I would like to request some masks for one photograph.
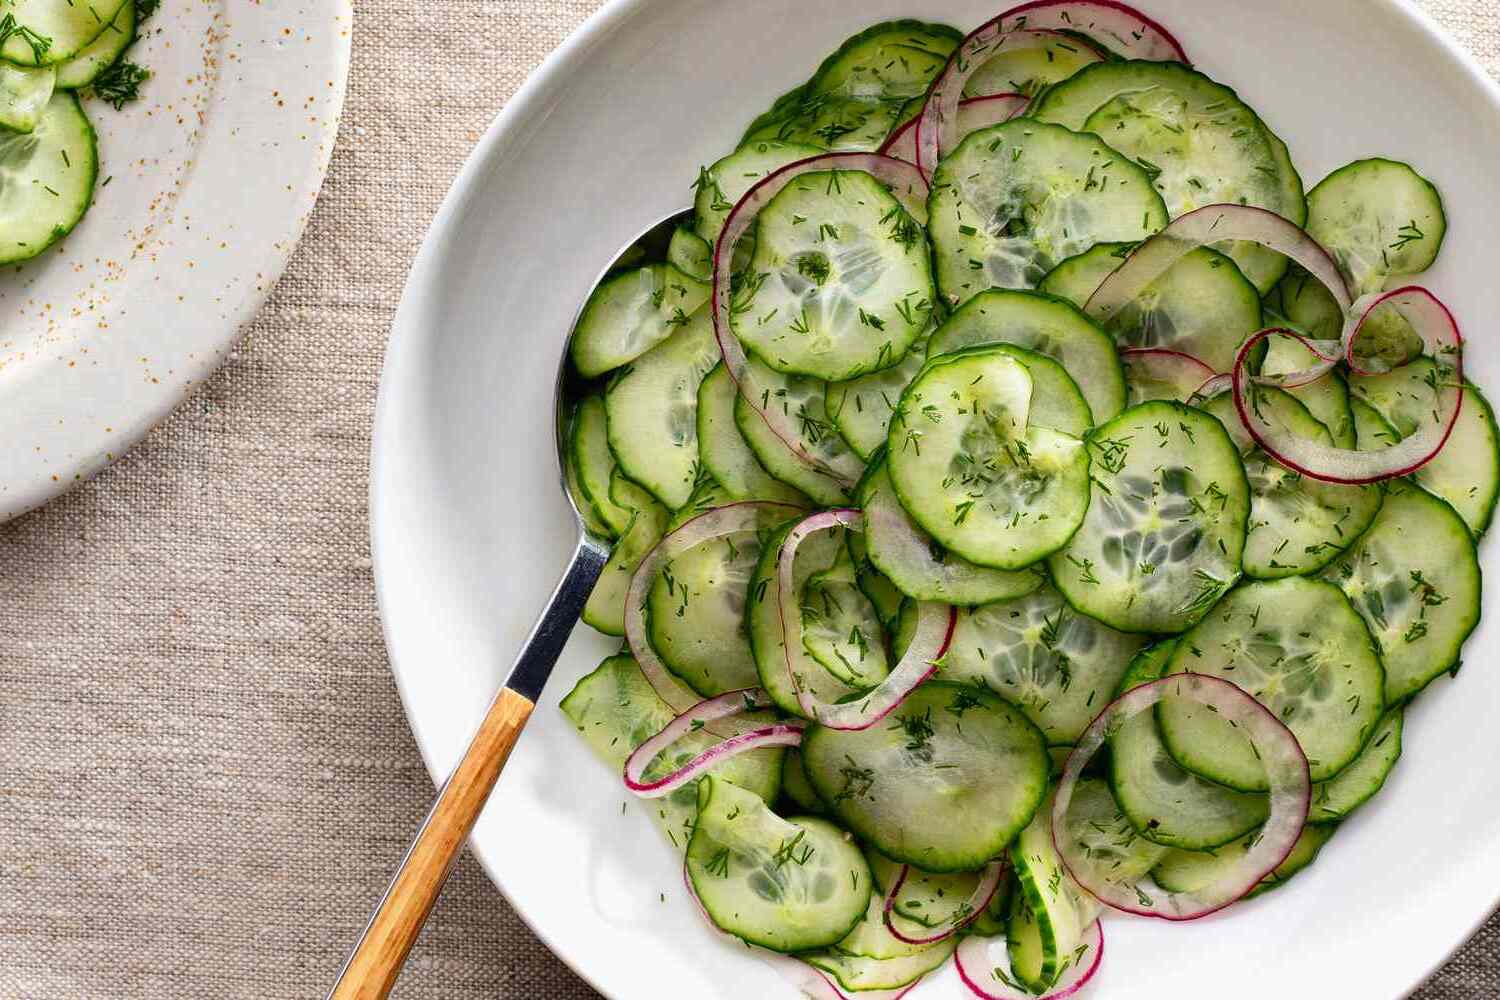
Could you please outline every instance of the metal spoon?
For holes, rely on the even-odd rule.
[[[578,540],[571,561],[457,766],[449,776],[327,996],[328,1000],[379,1000],[390,993],[458,855],[496,783],[608,559],[613,542],[590,531],[566,482],[567,426],[575,403],[588,387],[571,367],[566,342],[561,345],[555,392],[555,440],[559,462],[559,483],[577,522]],[[599,279],[636,258],[661,259],[674,228],[691,215],[684,210],[653,225],[619,252]]]

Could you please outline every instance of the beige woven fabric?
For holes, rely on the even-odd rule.
[[[323,198],[293,263],[230,365],[118,466],[45,509],[0,530],[0,999],[243,997],[270,1000],[319,997],[432,794],[386,670],[366,547],[367,444],[382,348],[409,262],[439,200],[474,141],[531,68],[599,4],[591,0],[360,0],[348,107]],[[584,998],[596,995],[537,943],[471,861],[463,861],[420,944],[398,996],[447,1000]],[[1424,1000],[1500,997],[1500,920],[1495,921],[1419,995]],[[1500,70],[1500,17],[1485,0],[1424,0],[1460,39]]]

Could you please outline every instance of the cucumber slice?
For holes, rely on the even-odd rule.
[[[1007,570],[1023,569],[1066,544],[1084,518],[1089,498],[1089,456],[1080,438],[1039,425],[1029,413],[1057,412],[1059,398],[1046,398],[1046,384],[1007,348],[983,347],[934,359],[905,392],[892,423],[886,467],[896,494],[912,518],[941,544],[977,565]]]
[[[13,18],[17,29],[0,42],[0,59],[22,66],[49,66],[67,61],[86,47],[111,23],[122,6],[130,4],[132,0],[76,0],[69,2],[54,0],[7,0],[4,17]]]
[[[1061,976],[1082,941],[1083,933],[1098,913],[1098,904],[1081,892],[1066,871],[1054,847],[1050,802],[1045,802],[1011,847],[1008,855],[1018,884],[1007,926],[1007,948],[1012,974],[1034,993],[1045,993]]]
[[[1313,339],[1322,340],[1337,340],[1341,335],[1344,319],[1343,311],[1328,289],[1298,264],[1289,261],[1287,272],[1265,299],[1267,309],[1272,310]]]
[[[1446,366],[1439,366],[1431,357],[1419,357],[1386,373],[1370,376],[1351,376],[1347,384],[1351,395],[1371,405],[1393,426],[1402,437],[1409,436],[1425,423],[1438,421],[1438,393],[1452,371]]]
[[[1269,209],[1300,225],[1308,217],[1302,184],[1281,143],[1234,91],[1181,64],[1145,61],[1116,61],[1093,64],[1040,96],[1029,113],[1037,119],[1096,134],[1147,171],[1173,218],[1209,204],[1238,203]],[[1223,249],[1262,293],[1271,289],[1285,272],[1286,258],[1257,244],[1237,243]]]
[[[747,143],[709,167],[701,169],[694,186],[696,191],[694,206],[696,232],[711,248],[715,246],[732,207],[758,182],[788,164],[824,153],[820,147],[799,143],[765,140]],[[751,238],[742,243],[754,243]]]
[[[747,620],[749,635],[760,683],[777,707],[788,714],[800,715],[802,710],[790,681],[776,581],[779,549],[792,525],[788,523],[765,542],[748,591],[749,601]],[[800,594],[810,578],[831,566],[847,543],[842,530],[815,533],[798,548],[794,576],[795,591]],[[816,670],[799,680],[821,702],[835,702],[860,691],[825,670]]]
[[[1140,241],[1167,224],[1167,211],[1144,170],[1094,137],[1029,119],[1021,119],[973,132],[936,168],[929,200],[929,233],[935,252],[939,288],[954,306],[989,288],[1032,288],[1059,262],[1102,242]]]
[[[1169,892],[1194,892],[1220,880],[1224,872],[1234,866],[1260,835],[1257,833],[1210,852],[1170,851],[1150,873],[1157,885]],[[1336,826],[1307,824],[1286,859],[1262,881],[1246,898],[1253,898],[1279,886],[1310,865],[1336,830]]]
[[[136,3],[131,0],[122,5],[112,21],[96,38],[66,62],[56,65],[57,87],[63,89],[79,89],[90,85],[106,69],[115,63],[136,38]]]
[[[930,947],[906,942],[895,936],[886,925],[884,917],[884,887],[881,880],[883,873],[894,878],[895,871],[882,872],[874,858],[869,858],[876,885],[864,918],[847,937],[837,943],[832,952],[821,955],[825,962],[834,960],[836,956],[874,960],[879,962],[908,958],[928,951]]]
[[[32,131],[25,134],[0,130],[0,257],[0,266],[34,258],[68,234],[86,212],[91,202],[98,167],[96,135],[74,94],[54,91]]]
[[[674,231],[667,249],[667,262],[695,280],[705,283],[712,282],[712,268],[713,247],[690,228],[680,225]]]
[[[1133,826],[1114,797],[1107,782],[1100,778],[1087,777],[1078,782],[1064,821],[1083,851],[1081,863],[1088,872],[1090,885],[1111,882],[1130,885],[1143,879],[1169,850],[1165,847],[1142,837]],[[1081,899],[1086,895],[1074,889]]]
[[[1491,523],[1500,491],[1500,435],[1491,406],[1477,388],[1467,385],[1463,391],[1462,409],[1449,440],[1435,457],[1414,474],[1413,479],[1425,489],[1448,502],[1463,518],[1476,537],[1482,535]]]
[[[866,514],[866,530],[861,537],[869,559],[901,594],[914,599],[970,606],[1022,597],[1041,586],[1045,577],[1035,570],[1007,571],[978,566],[944,549],[912,521],[896,495],[882,457],[874,465],[859,489],[859,501]]]
[[[810,656],[834,677],[855,688],[868,689],[880,683],[890,672],[883,626],[874,604],[858,586],[854,564],[846,543],[829,568],[811,576],[801,591],[801,608],[804,622],[803,645]]]
[[[1371,451],[1391,446],[1401,439],[1399,432],[1376,410],[1363,400],[1350,398],[1350,409],[1358,450]]]
[[[1103,56],[1091,46],[1076,39],[1060,37],[1041,46],[999,51],[974,72],[965,87],[964,96],[970,97],[1004,93],[1036,94],[1050,86],[1067,79],[1085,67],[1103,60]]]
[[[761,211],[757,219],[757,240],[747,279],[736,293],[730,310],[732,330],[749,352],[777,371],[829,380],[845,380],[898,363],[928,326],[934,292],[928,246],[923,230],[893,195],[872,176],[864,172],[836,170],[807,173],[792,179]]]
[[[1134,656],[1145,642],[1143,637],[1120,632],[1073,610],[1052,586],[1044,586],[1029,595],[1013,600],[961,611],[948,650],[940,662],[942,679],[985,687],[1019,707],[1044,734],[1050,744],[1073,744],[1110,700]]]
[[[815,952],[801,957],[810,964],[832,976],[843,990],[858,994],[871,991],[896,990],[907,987],[944,964],[952,955],[958,944],[956,937],[920,948],[911,955],[890,959],[875,959],[846,954],[841,951]]]
[[[1414,695],[1436,677],[1456,667],[1462,645],[1479,620],[1481,577],[1474,542],[1467,526],[1451,506],[1418,487],[1399,481],[1390,481],[1382,509],[1367,532],[1324,573],[1347,594],[1373,634],[1386,668],[1385,702],[1392,705]]]
[[[980,872],[942,873],[928,872],[911,865],[892,906],[892,921],[908,936],[916,937],[933,934],[959,926],[972,915],[970,903],[982,877]]]
[[[1335,445],[1341,448],[1354,448],[1356,443],[1348,386],[1340,372],[1331,372],[1316,382],[1286,390],[1306,406],[1311,415],[1326,427]],[[1290,374],[1313,366],[1320,361],[1311,350],[1295,339],[1288,337],[1272,337],[1263,342],[1268,346],[1260,368],[1262,375]]]
[[[1237,448],[1217,419],[1198,410],[1168,401],[1153,401],[1135,406],[1092,432],[1087,442],[1092,460],[1092,496],[1087,518],[1068,546],[1048,559],[1055,585],[1075,608],[1124,632],[1177,633],[1191,627],[1238,580],[1250,505],[1249,488]]]
[[[1200,407],[1219,419],[1241,450],[1251,491],[1249,530],[1242,561],[1245,574],[1253,578],[1270,579],[1315,573],[1331,562],[1369,526],[1384,501],[1379,485],[1353,486],[1325,483],[1290,471],[1257,446],[1240,419],[1230,393],[1222,393]],[[1294,396],[1273,387],[1255,387],[1249,397],[1259,415],[1295,435],[1332,445],[1331,435]]]
[[[1383,290],[1391,278],[1418,274],[1428,269],[1437,258],[1446,233],[1446,220],[1441,196],[1435,187],[1408,164],[1379,158],[1356,161],[1333,172],[1307,193],[1307,231],[1335,257],[1356,298]]]
[[[867,521],[866,532],[847,532],[847,546],[855,565],[857,584],[875,607],[882,625],[889,630],[894,628],[907,597],[869,560],[867,540],[869,530]]]
[[[631,752],[673,720],[676,713],[656,694],[632,657],[622,654],[605,659],[598,668],[580,680],[559,706],[592,750],[617,776]],[[751,792],[766,802],[774,801],[780,782],[782,750],[764,747],[732,758],[710,769],[710,774]],[[698,813],[697,782],[692,782],[659,799],[642,800],[652,819],[679,852],[686,850]],[[709,733],[688,733],[646,771],[647,779],[660,777],[688,762],[718,741]]]
[[[760,548],[756,533],[747,532],[702,543],[673,558],[653,583],[647,599],[649,642],[668,669],[705,698],[757,686],[758,678],[744,623],[748,587],[759,560]]]
[[[1246,584],[1227,595],[1208,617],[1181,638],[1163,675],[1191,672],[1231,680],[1273,712],[1300,741],[1314,782],[1328,781],[1355,760],[1381,717],[1384,675],[1380,658],[1360,616],[1339,589],[1325,581],[1300,578]],[[1168,697],[1157,704],[1156,715],[1164,745],[1178,764],[1194,773],[1239,791],[1258,792],[1269,790],[1264,768],[1252,744],[1208,708]]]
[[[709,288],[669,264],[657,263],[616,274],[602,282],[592,293],[573,332],[570,348],[575,367],[585,377],[594,377],[628,364],[668,338],[676,329],[687,326],[690,316],[708,300]]]
[[[699,475],[700,457],[697,434],[697,392],[706,374],[721,362],[709,310],[700,307],[686,325],[634,361],[616,371],[604,394],[608,445],[623,473],[650,491],[670,509],[679,509],[687,503]]]
[[[1308,821],[1314,823],[1338,822],[1348,816],[1380,791],[1401,754],[1404,710],[1397,708],[1386,713],[1379,722],[1369,741],[1354,762],[1333,779],[1314,787]]]
[[[801,750],[797,748],[788,748],[782,761],[781,790],[790,801],[797,807],[797,811],[821,816],[826,813],[826,809],[809,782],[802,764]]]
[[[1167,847],[1198,851],[1220,847],[1250,832],[1265,822],[1269,808],[1266,796],[1240,793],[1203,779],[1179,767],[1163,745],[1153,713],[1143,712],[1127,720],[1110,736],[1109,780],[1112,793],[1134,829],[1147,839]],[[1177,639],[1155,645],[1137,656],[1120,687],[1121,694],[1159,678],[1177,645]]]
[[[928,359],[981,345],[1006,343],[1045,355],[1061,364],[1086,398],[1094,423],[1112,419],[1125,407],[1126,389],[1123,372],[1112,340],[1069,302],[1043,294],[999,289],[981,292],[951,315],[934,334],[928,344]]]
[[[52,67],[31,68],[19,66],[0,60],[0,129],[29,134],[35,129],[50,100],[56,84],[56,70]]]
[[[735,426],[764,470],[774,478],[800,491],[823,505],[834,506],[847,502],[847,493],[839,482],[807,463],[771,430],[762,416],[742,397],[737,395],[734,404]],[[780,374],[752,359],[749,363],[756,371],[754,384],[777,387],[765,390],[763,405],[780,405],[786,413],[798,415],[800,442],[810,453],[834,464],[850,452],[849,447],[834,429],[825,406],[825,384],[815,379]]]
[[[800,492],[771,476],[760,463],[738,428],[734,412],[739,391],[721,362],[705,377],[698,390],[697,433],[701,463],[732,499],[763,499],[808,504],[807,498]]]
[[[814,817],[780,818],[758,796],[712,777],[705,777],[698,785],[699,814],[686,855],[686,872],[704,910],[717,927],[750,943],[783,953],[830,946],[845,937],[866,912],[873,888],[869,867],[860,851],[835,825]]]
[[[1240,345],[1263,326],[1260,294],[1229,258],[1205,247],[1191,252],[1150,285],[1137,298],[1110,318],[1104,329],[1122,347],[1167,349],[1190,354],[1220,373],[1231,370]],[[1041,289],[1083,306],[1106,275],[1120,264],[1120,250],[1129,251],[1129,245],[1103,244],[1061,264],[1042,281]]]
[[[666,533],[671,513],[643,490],[630,484],[616,471],[611,487],[611,499],[617,507],[623,506],[633,510],[631,520],[614,547],[601,575],[582,612],[582,620],[597,630],[611,636],[623,636],[626,596],[635,570]]]
[[[633,516],[633,511],[614,503],[610,496],[610,486],[616,467],[615,459],[608,446],[605,410],[602,399],[592,395],[579,402],[575,412],[571,434],[570,453],[576,465],[580,490],[592,506],[596,514],[609,530],[609,534],[619,537],[629,529]]]
[[[892,858],[935,872],[971,871],[998,855],[1034,815],[1045,794],[1049,767],[1043,737],[1021,712],[989,693],[972,688],[931,681],[916,690],[887,723],[861,731],[837,731],[814,725],[809,728],[803,745],[804,765],[815,790],[847,827]]]
[[[567,432],[568,444],[564,458],[564,473],[565,485],[588,531],[595,535],[605,538],[613,539],[616,533],[603,521],[594,505],[583,491],[578,470],[577,453],[573,443],[577,420],[576,410]]]
[[[866,461],[886,443],[891,419],[902,393],[924,366],[927,342],[919,338],[898,364],[851,380],[829,383],[825,395],[825,407],[840,434],[858,456]]]

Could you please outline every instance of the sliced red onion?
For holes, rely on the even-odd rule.
[[[1023,113],[1030,103],[1030,97],[1017,93],[1000,93],[963,99],[958,107],[958,141],[973,131],[1005,122]],[[916,165],[918,154],[918,129],[921,119],[920,114],[898,128],[879,150],[883,154]]]
[[[1080,886],[1105,904],[1127,912],[1174,921],[1194,920],[1225,908],[1248,894],[1289,855],[1305,824],[1310,805],[1311,785],[1307,759],[1294,735],[1264,706],[1232,682],[1202,674],[1180,673],[1134,688],[1104,709],[1085,732],[1066,761],[1052,809],[1054,844],[1068,872]],[[1168,698],[1181,698],[1208,707],[1249,739],[1267,772],[1270,813],[1253,846],[1220,881],[1193,892],[1169,893],[1150,883],[1121,884],[1099,879],[1086,857],[1087,848],[1076,838],[1065,818],[1078,781],[1084,769],[1113,732],[1125,722]]]
[[[1128,369],[1135,368],[1142,370],[1147,378],[1171,386],[1175,392],[1177,401],[1184,402],[1202,391],[1202,387],[1216,378],[1214,370],[1196,357],[1186,353],[1167,349],[1150,348],[1146,349],[1125,349],[1120,352],[1122,361]]]
[[[1044,47],[1058,41],[1060,33],[1042,25],[1035,31],[1015,25],[1009,12],[984,24],[969,34],[950,57],[947,65],[934,82],[915,126],[916,152],[915,162],[925,177],[930,179],[939,161],[956,147],[962,138],[960,109],[962,94],[971,77],[987,62],[1002,53]],[[1067,4],[1071,7],[1092,6],[1088,4]],[[1060,36],[1076,42],[1071,36]]]
[[[1102,282],[1083,309],[1095,321],[1106,321],[1137,297],[1183,257],[1197,248],[1227,240],[1254,242],[1293,259],[1326,287],[1346,314],[1353,304],[1352,297],[1333,257],[1304,230],[1272,211],[1249,206],[1221,204],[1206,206],[1178,217],[1159,233],[1143,242]]]
[[[797,417],[762,403],[769,386],[758,385],[743,348],[731,326],[733,249],[755,221],[760,210],[795,178],[808,172],[838,170],[865,171],[886,186],[916,220],[925,224],[928,186],[924,177],[912,164],[875,153],[826,153],[787,165],[762,179],[739,200],[727,217],[714,250],[712,290],[712,313],[715,335],[727,370],[740,392],[792,454],[845,489],[854,484],[864,472],[863,463],[850,451],[841,461],[825,463],[802,446]]]
[[[1104,941],[1101,923],[1096,919],[1084,933],[1082,945],[1086,949],[1077,961],[1072,962],[1052,988],[1040,998],[1020,987],[1009,977],[1009,962],[1005,937],[971,936],[960,943],[954,957],[960,978],[972,993],[981,1000],[1063,1000],[1076,994],[1088,984],[1102,964]],[[996,972],[1002,973],[1007,979],[1002,979]]]
[[[808,656],[803,645],[803,620],[799,596],[795,593],[794,559],[801,542],[814,533],[840,527],[863,530],[863,513],[853,509],[836,509],[810,515],[790,530],[778,554],[777,593],[789,679],[805,717],[829,728],[848,731],[870,728],[897,708],[909,694],[936,671],[936,662],[947,649],[957,619],[953,607],[933,602],[919,602],[916,631],[904,656],[881,683],[855,700],[835,704],[819,703],[803,686],[800,678],[811,671],[824,669]]]
[[[648,781],[643,778],[647,768],[658,755],[687,734],[706,728],[708,723],[732,717],[749,711],[774,707],[769,697],[762,689],[754,688],[730,692],[702,701],[676,718],[659,732],[644,742],[627,758],[623,773],[625,786],[632,792],[646,798],[665,796],[702,775],[706,771],[732,758],[755,749],[800,746],[805,724],[799,721],[780,722],[760,727],[725,739],[703,751],[686,764],[659,778]]]
[[[1184,49],[1168,29],[1136,8],[1116,0],[1035,0],[1008,10],[997,19],[1003,30],[1034,29],[1041,28],[1080,32],[1117,55],[1130,59],[1190,63]]]
[[[898,896],[910,873],[910,866],[903,864],[884,900],[883,909],[883,918],[888,931],[899,940],[909,944],[918,945],[934,944],[945,940],[976,920],[991,903],[1002,882],[1006,869],[1006,863],[997,860],[989,863],[982,869],[980,879],[969,899],[961,907],[958,912],[959,919],[944,929],[925,936],[910,936],[899,930],[894,921],[895,909]]]
[[[1232,372],[1234,399],[1241,421],[1259,446],[1279,462],[1295,472],[1326,482],[1359,485],[1408,475],[1425,465],[1442,450],[1452,432],[1463,406],[1463,339],[1453,315],[1441,301],[1424,288],[1411,286],[1367,296],[1353,306],[1342,342],[1346,360],[1365,323],[1378,308],[1388,305],[1398,310],[1422,340],[1425,353],[1441,363],[1445,358],[1452,363],[1452,377],[1433,385],[1436,401],[1432,420],[1389,448],[1368,452],[1340,448],[1298,436],[1262,418],[1249,403],[1247,391],[1250,382],[1277,385],[1306,384],[1292,380],[1318,368],[1282,377],[1251,376],[1247,365],[1251,350],[1262,340],[1273,335],[1292,335],[1323,357],[1328,368],[1333,367],[1322,342],[1312,342],[1289,330],[1273,329],[1258,332],[1241,347]]]
[[[645,627],[645,608],[650,587],[664,565],[678,555],[702,543],[729,535],[756,532],[768,514],[788,519],[803,511],[790,504],[751,501],[731,504],[711,510],[689,521],[662,539],[637,567],[627,593],[624,620],[626,641],[642,672],[658,695],[676,714],[686,713],[699,705],[701,697],[669,672],[650,644]],[[731,736],[737,733],[711,729],[717,736]]]

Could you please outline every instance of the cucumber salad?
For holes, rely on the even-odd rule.
[[[155,12],[161,0],[0,0],[0,266],[35,258],[70,233],[91,205],[99,176],[97,140],[80,95],[119,109],[136,98],[150,72],[127,58],[142,23]]]
[[[615,542],[584,620],[625,643],[561,703],[580,735],[643,801],[682,861],[688,890],[712,926],[756,950],[812,997],[895,998],[950,961],[978,998],[1069,997],[1100,968],[1106,913],[1189,921],[1274,889],[1314,862],[1345,820],[1380,791],[1401,753],[1404,706],[1458,663],[1481,610],[1477,548],[1500,492],[1500,448],[1490,404],[1465,375],[1456,318],[1416,277],[1435,263],[1446,232],[1440,191],[1412,165],[1375,157],[1348,163],[1306,191],[1287,144],[1232,88],[1195,67],[1168,29],[1122,3],[1044,0],[1009,10],[971,32],[903,19],[862,30],[748,127],[738,148],[696,172],[694,214],[657,253],[640,252],[593,291],[572,334],[571,361],[587,390],[571,416],[566,480],[590,531]]]

